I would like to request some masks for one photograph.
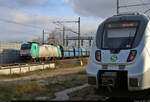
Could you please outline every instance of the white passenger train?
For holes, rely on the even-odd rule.
[[[110,93],[113,94],[117,92],[125,92],[129,93],[136,92],[134,93],[140,92],[144,90],[150,89],[150,25],[149,18],[146,16],[141,14],[135,13],[131,13],[127,14],[121,14],[113,16],[105,20],[104,22],[99,25],[93,44],[87,68],[86,69],[88,76],[88,84],[91,85],[96,86],[99,91],[104,95],[110,96],[109,92]]]

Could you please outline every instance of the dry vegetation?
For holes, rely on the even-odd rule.
[[[75,63],[77,64],[65,64],[57,66],[55,69],[52,69],[48,68],[44,70],[39,70],[22,74],[3,75],[0,76],[1,81],[0,86],[0,100],[6,100],[4,101],[13,100],[38,100],[38,97],[47,97],[46,100],[50,100],[55,98],[54,93],[57,92],[61,91],[65,89],[70,88],[81,85],[87,83],[87,79],[85,70],[85,66],[80,68],[79,63]]]
[[[92,87],[88,86],[90,87],[86,87],[80,90],[78,90],[69,94],[70,100],[76,100],[89,101],[91,100],[96,101],[102,100],[103,96],[98,95],[96,89],[97,88]]]
[[[38,80],[23,81],[11,82],[6,82],[2,84],[1,82],[0,87],[0,99],[5,100],[11,100],[15,98],[15,99],[24,100],[36,100],[37,97],[48,97],[48,100],[55,98],[54,93],[57,92],[61,91],[65,89],[81,85],[85,83],[87,83],[87,81],[86,77],[85,72],[78,72],[80,73],[76,73],[67,75],[60,76],[49,78],[41,79],[41,82]]]
[[[56,66],[56,68],[51,68],[47,67],[47,68],[43,70],[43,69],[38,70],[34,71],[26,72],[27,73],[14,74],[15,73],[8,75],[0,75],[0,81],[2,79],[15,78],[23,77],[32,75],[37,74],[35,75],[40,75],[40,74],[52,72],[52,71],[57,70],[69,68],[79,67],[81,65],[79,63],[75,63],[73,64],[64,64]]]
[[[34,82],[28,82],[30,83],[22,84],[17,84],[19,83],[11,84],[0,85],[0,91],[1,89],[0,94],[0,99],[3,100],[7,100],[18,99],[18,100],[26,96],[26,97],[29,96],[31,97],[31,93],[33,97],[33,94],[40,95],[42,91],[43,92],[45,90],[44,86],[42,86]]]

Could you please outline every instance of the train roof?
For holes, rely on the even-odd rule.
[[[149,21],[149,20],[148,16],[144,15],[145,14],[135,13],[126,13],[128,14],[124,13],[126,14],[121,14],[115,15],[106,19],[103,23],[100,24],[97,31],[96,40],[96,46],[99,48],[101,48],[102,44],[101,44],[103,32],[106,26],[105,25],[113,23],[121,22],[123,22],[121,23],[130,21],[133,22],[138,22],[139,25],[138,26],[137,34],[135,35],[137,35],[134,41],[134,45],[133,43],[132,48],[134,48],[139,44],[140,40],[141,40],[146,28]]]
[[[145,15],[146,14],[136,13],[121,13],[117,15],[113,15],[113,16],[108,18],[104,21],[105,23],[108,22],[123,21],[128,20],[135,21],[139,21],[148,22],[149,20],[149,16]]]

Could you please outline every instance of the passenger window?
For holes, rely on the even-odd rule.
[[[35,51],[36,50],[36,46],[34,46]]]

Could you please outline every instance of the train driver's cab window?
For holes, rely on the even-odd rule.
[[[21,46],[21,50],[26,50],[31,49],[31,44],[25,44]]]
[[[102,47],[102,48],[109,49],[126,49],[131,48],[134,41],[135,36],[136,34],[138,23],[139,22],[127,22],[121,23],[121,22],[119,23],[109,23],[105,25],[105,29],[103,34]]]
[[[34,50],[36,50],[36,46],[34,46]]]

